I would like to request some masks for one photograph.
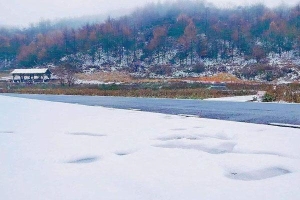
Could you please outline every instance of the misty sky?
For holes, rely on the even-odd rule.
[[[86,15],[103,14],[107,14],[112,11],[129,10],[129,9],[144,5],[150,2],[156,2],[160,0],[0,0],[0,25],[26,26],[30,23],[35,23],[43,19],[55,19],[67,17],[77,17]],[[276,6],[282,4],[283,0],[207,0],[207,2],[213,2],[215,5],[228,7],[229,6],[245,4],[248,5],[254,3],[261,2],[269,6]],[[300,0],[289,0],[287,1],[284,2],[293,5],[300,1]],[[159,1],[163,3],[163,0]]]

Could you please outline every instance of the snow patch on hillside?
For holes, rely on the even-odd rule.
[[[68,61],[73,63],[77,63],[78,67],[84,70],[88,70],[90,68],[95,68],[100,71],[128,71],[135,77],[165,78],[168,77],[190,77],[211,76],[217,73],[226,72],[238,76],[239,78],[260,81],[265,81],[268,79],[279,79],[279,81],[284,80],[290,82],[296,81],[300,79],[300,56],[294,51],[284,52],[280,54],[272,53],[268,54],[266,58],[263,62],[263,65],[268,66],[273,69],[266,69],[266,71],[260,69],[256,69],[251,65],[261,65],[254,59],[245,59],[244,55],[240,55],[236,51],[232,58],[223,59],[219,56],[215,59],[203,58],[205,59],[200,58],[196,55],[189,55],[185,60],[181,61],[175,57],[178,51],[170,50],[162,54],[154,54],[152,58],[143,58],[144,54],[140,49],[135,52],[136,60],[134,62],[134,53],[129,51],[124,53],[120,58],[106,52],[99,48],[95,54],[84,54],[80,53],[73,55],[69,55],[63,58],[62,61]],[[151,71],[151,67],[156,65],[166,66],[170,68],[171,72],[170,74],[164,74],[164,71],[159,74]],[[193,72],[192,66],[202,63],[205,68],[205,71],[198,73]],[[247,68],[251,71],[246,73],[254,73],[250,70],[257,70],[257,74],[252,77],[248,77],[242,73]],[[185,66],[180,66],[180,61],[183,65]]]

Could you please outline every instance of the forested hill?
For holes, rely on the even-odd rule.
[[[260,4],[256,5],[226,9],[221,9],[200,1],[179,1],[175,3],[166,3],[150,4],[143,8],[138,9],[130,15],[116,19],[108,18],[105,22],[97,24],[86,24],[78,29],[63,27],[48,21],[43,21],[36,25],[23,29],[0,29],[0,68],[31,67],[50,64],[57,65],[68,63],[77,68],[84,66],[109,67],[127,69],[132,72],[139,71],[156,66],[187,67],[205,63],[206,66],[215,61],[225,63],[235,62],[234,66],[241,65],[245,66],[253,63],[265,65],[270,55],[282,56],[287,54],[295,60],[299,60],[300,44],[300,3],[292,8],[283,6],[271,9]],[[157,73],[166,70],[164,67],[160,67]],[[299,63],[295,62],[289,63],[298,67]],[[200,72],[202,67],[197,67]]]

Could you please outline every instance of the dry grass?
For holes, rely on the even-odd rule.
[[[275,87],[273,86],[272,85],[267,88],[267,93],[272,96],[275,100],[276,101],[284,101],[289,102],[300,103],[300,84],[298,83],[292,83],[294,84],[284,85],[279,85]]]
[[[74,95],[78,95],[101,96],[116,96],[139,97],[148,97],[167,98],[171,98],[194,99],[201,99],[208,98],[229,96],[238,95],[244,95],[247,94],[243,91],[234,92],[234,93],[227,91],[223,91],[209,90],[201,88],[185,89],[160,89],[156,90],[152,89],[145,89],[123,90],[103,90],[95,88],[73,88],[75,87],[67,88],[46,88],[48,89],[24,87],[26,88],[21,88],[12,90],[7,92],[19,93],[30,94],[55,94]]]
[[[213,76],[207,77],[198,77],[192,78],[194,77],[187,78],[165,79],[161,79],[139,78],[134,78],[130,76],[130,74],[123,72],[97,72],[95,73],[88,74],[82,73],[76,74],[76,78],[80,79],[81,80],[91,81],[112,82],[134,83],[145,83],[162,82],[166,81],[173,82],[179,82],[185,80],[195,81],[202,82],[215,82],[234,83],[243,83],[245,82],[235,76],[227,73],[220,73]]]
[[[123,72],[97,72],[89,74],[81,73],[76,74],[76,78],[81,79],[79,80],[93,81],[110,82],[121,82],[128,83],[133,81],[132,77],[128,74]]]
[[[132,77],[129,73],[123,72],[97,72],[89,74],[84,73],[80,73],[76,74],[76,78],[82,80],[88,81],[92,81],[109,82],[113,82],[132,83],[149,83],[164,82],[165,80],[166,79],[161,79],[141,78],[136,78]]]
[[[242,80],[231,74],[227,73],[219,73],[215,75],[211,76],[202,77],[198,77],[176,78],[138,78],[132,77],[129,73],[125,72],[98,72],[89,74],[82,73],[76,74],[76,78],[83,80],[90,81],[111,82],[134,83],[157,83],[168,82],[173,83],[185,81],[191,81],[207,83],[221,83],[236,84],[257,85],[261,85],[262,83],[263,82],[254,81],[250,81]]]
[[[0,72],[0,78],[4,77],[8,77],[12,75],[8,72]]]
[[[203,77],[189,78],[187,80],[197,81],[202,82],[216,82],[233,83],[241,83],[245,82],[235,76],[231,74],[227,73],[220,73],[212,76],[207,77]]]

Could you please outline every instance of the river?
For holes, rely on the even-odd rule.
[[[192,100],[172,99],[146,98],[118,97],[87,96],[59,95],[45,95],[23,94],[1,94],[7,96],[8,96],[42,100],[86,105],[91,106],[99,106],[123,109],[137,109],[143,111],[171,114],[196,115],[200,117],[233,121],[253,123],[261,124],[278,123],[282,123],[300,125],[300,104],[272,103],[237,102],[214,101]]]

